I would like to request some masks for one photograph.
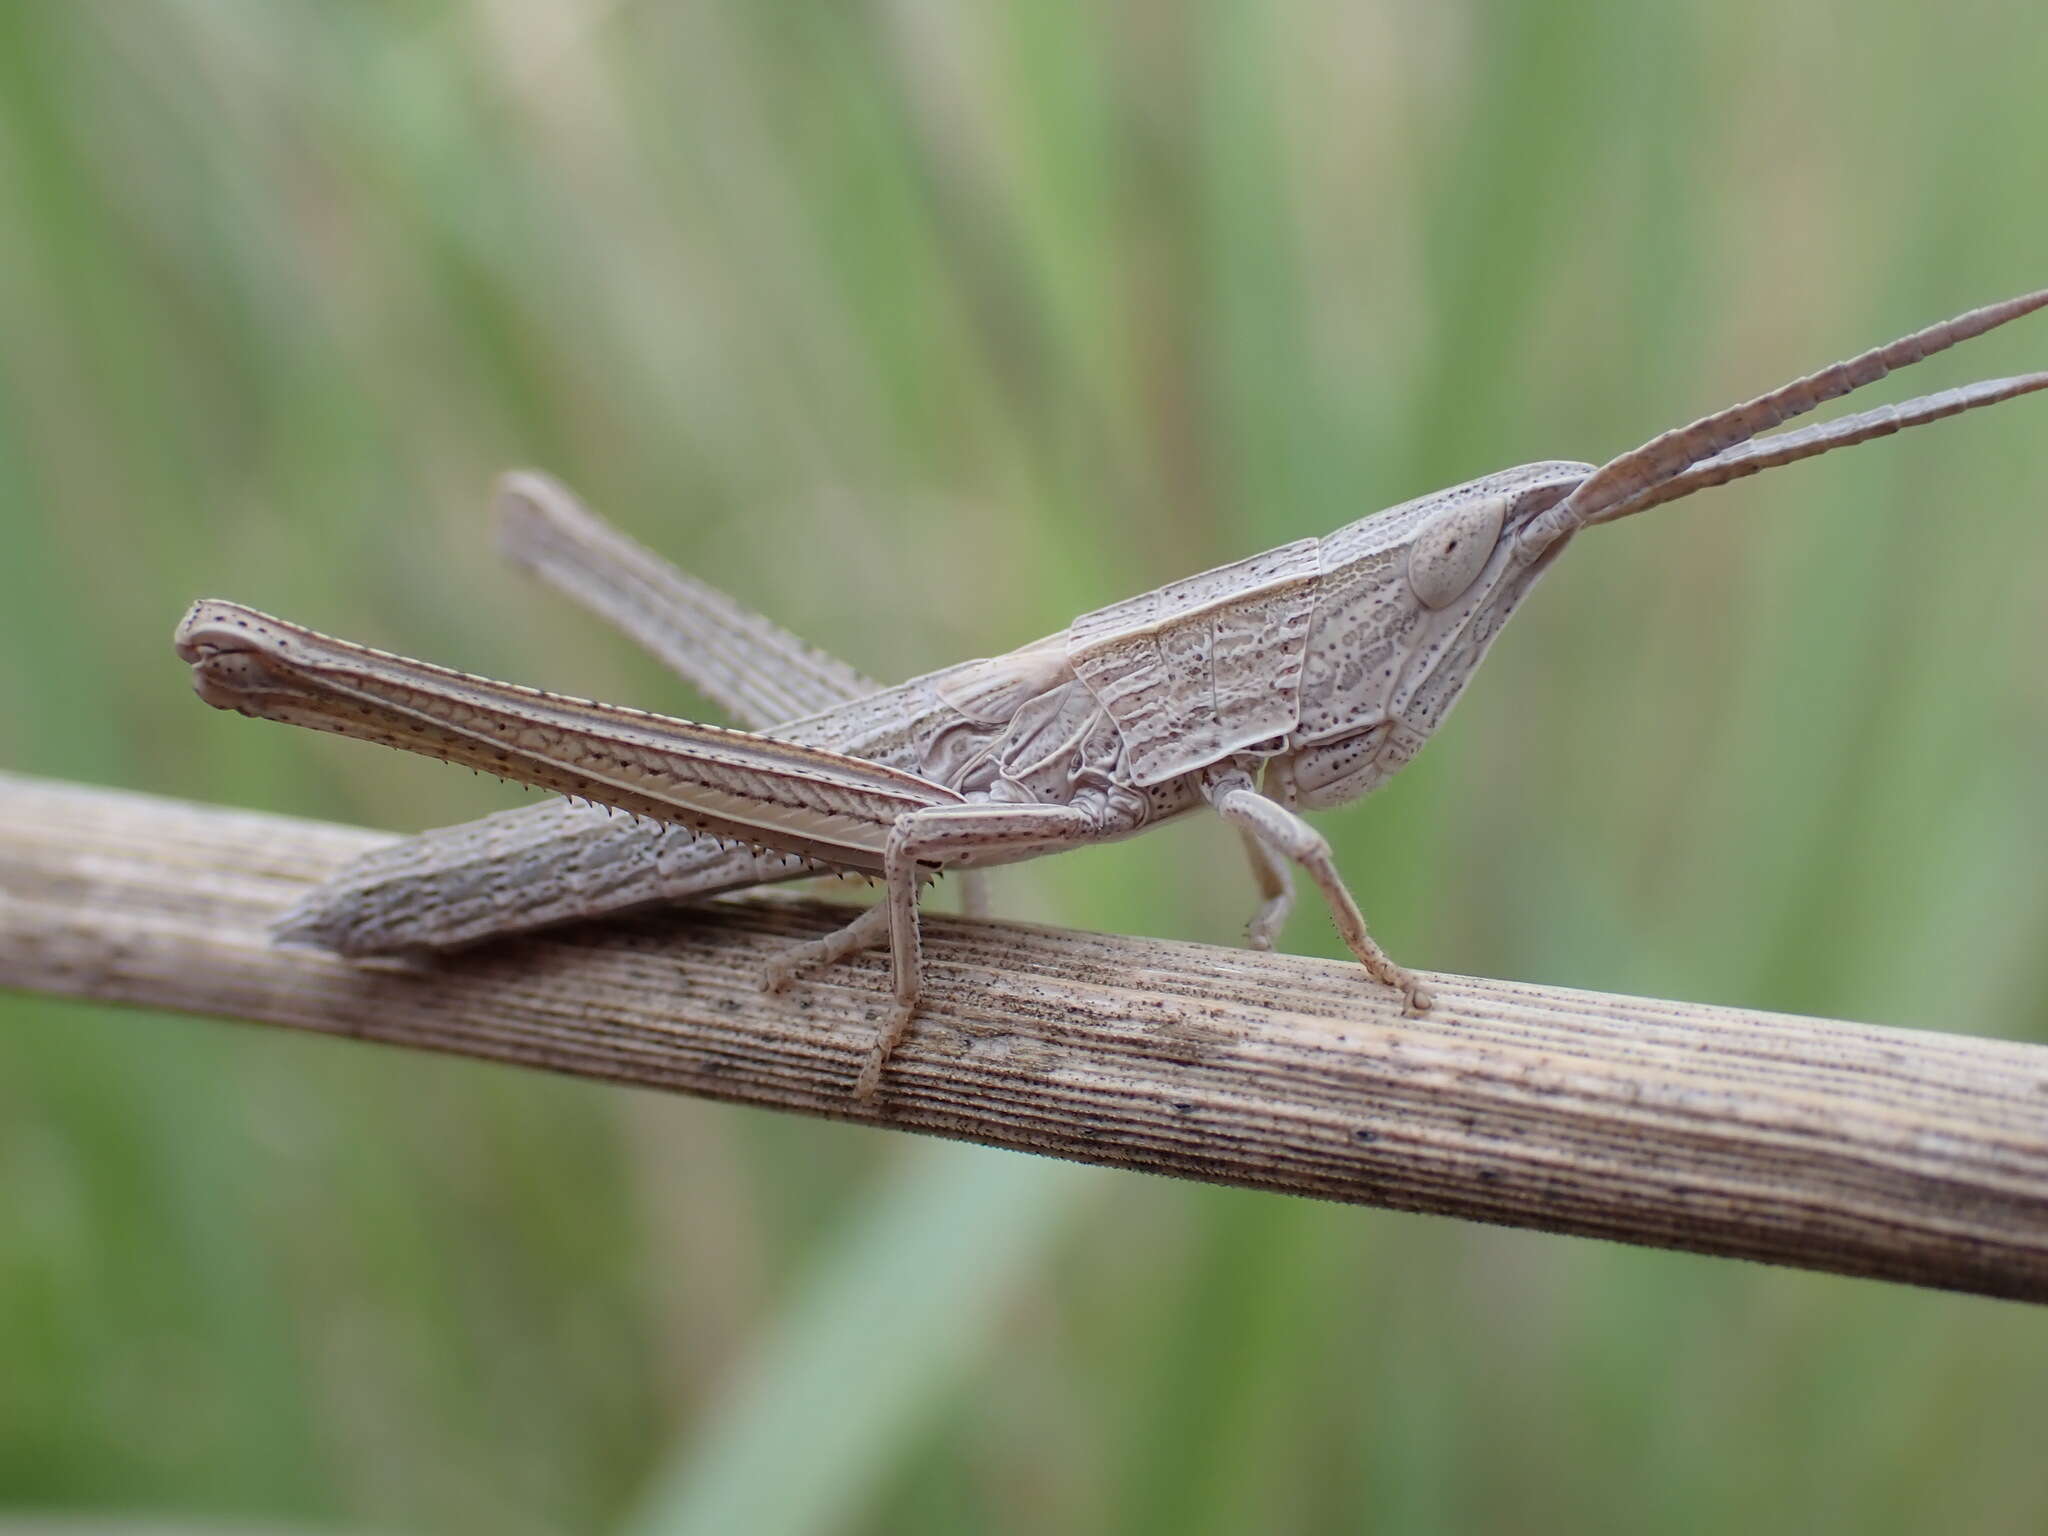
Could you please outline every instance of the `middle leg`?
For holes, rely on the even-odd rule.
[[[1003,862],[1083,844],[1098,830],[1095,818],[1081,809],[1059,804],[974,804],[933,806],[905,813],[896,821],[884,857],[887,892],[882,905],[887,910],[892,959],[893,1001],[875,1045],[855,1084],[854,1097],[865,1100],[874,1095],[887,1060],[913,1019],[921,993],[922,955],[917,900],[919,887],[930,873],[951,861],[971,856],[993,856]]]

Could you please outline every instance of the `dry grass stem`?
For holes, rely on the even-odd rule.
[[[995,923],[931,920],[927,1003],[871,1106],[848,1096],[885,1001],[884,957],[871,956],[767,997],[755,980],[779,947],[842,921],[843,907],[778,899],[741,901],[493,944],[407,973],[272,948],[264,926],[292,898],[386,834],[0,775],[0,985],[299,1028],[937,1134],[1151,1172],[2017,1298],[2048,1299],[2048,1047],[1455,976],[1433,977],[1438,1008],[1411,1020],[1349,963]]]

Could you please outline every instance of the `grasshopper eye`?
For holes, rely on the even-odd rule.
[[[1497,544],[1508,502],[1505,496],[1492,496],[1480,501],[1452,505],[1435,515],[1417,534],[1408,552],[1408,580],[1417,598],[1429,609],[1442,609],[1461,595],[1479,574]]]

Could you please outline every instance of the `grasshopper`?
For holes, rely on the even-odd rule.
[[[1299,814],[1359,799],[1400,770],[1437,729],[1508,617],[1577,533],[1715,485],[2048,387],[2048,372],[1977,383],[1770,436],[1783,421],[2048,304],[2048,289],[1962,314],[1659,436],[1601,466],[1556,460],[1504,470],[1100,609],[1016,650],[881,688],[607,529],[546,477],[516,472],[499,485],[505,544],[514,557],[609,617],[754,730],[726,729],[483,679],[340,641],[219,599],[195,603],[175,636],[201,699],[214,706],[401,747],[572,796],[422,836],[363,857],[279,919],[276,938],[357,956],[433,951],[535,926],[827,873],[881,877],[884,898],[840,929],[776,957],[763,978],[769,989],[885,940],[891,950],[892,998],[853,1089],[867,1099],[917,1011],[921,980],[919,890],[942,870],[973,871],[1132,835],[1206,805],[1240,831],[1261,898],[1248,940],[1270,948],[1294,905],[1291,865],[1308,873],[1351,953],[1412,1012],[1431,1006],[1424,985],[1377,946],[1321,835]]]

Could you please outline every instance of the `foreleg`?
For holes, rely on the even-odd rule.
[[[1216,776],[1203,788],[1218,813],[1267,849],[1301,865],[1317,885],[1348,948],[1374,978],[1403,994],[1408,1012],[1422,1012],[1431,1006],[1432,998],[1416,975],[1392,961],[1371,936],[1359,908],[1337,870],[1326,838],[1298,815],[1260,793],[1245,773],[1233,770]]]
[[[1270,950],[1291,915],[1295,900],[1291,871],[1286,863],[1274,853],[1252,828],[1240,824],[1238,830],[1256,884],[1263,899],[1261,906],[1247,926],[1247,939],[1252,948]]]

